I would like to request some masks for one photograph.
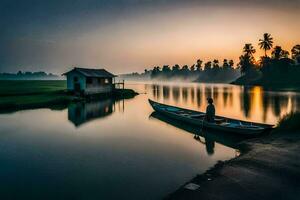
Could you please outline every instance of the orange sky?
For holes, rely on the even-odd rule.
[[[75,65],[91,67],[104,67],[115,73],[124,73],[136,71],[141,72],[145,69],[156,65],[193,64],[199,58],[205,61],[216,59],[222,60],[225,58],[237,61],[245,43],[252,43],[258,51],[254,57],[258,58],[264,53],[258,49],[258,41],[266,31],[274,37],[274,45],[281,45],[283,49],[290,50],[294,44],[300,44],[300,15],[297,9],[279,6],[266,9],[266,7],[233,5],[229,6],[217,5],[188,4],[177,6],[166,6],[160,9],[155,8],[133,9],[124,11],[116,17],[111,17],[109,13],[101,14],[90,14],[86,17],[63,20],[58,23],[45,24],[41,29],[41,25],[29,24],[25,26],[26,34],[20,34],[11,39],[6,52],[14,59],[5,66],[10,66],[12,70],[23,69],[33,70],[42,69],[52,72],[59,73],[63,72]]]
[[[199,58],[206,60],[216,58],[222,60],[225,58],[237,60],[245,43],[251,43],[256,47],[257,51],[255,57],[259,58],[263,53],[258,47],[257,43],[265,32],[271,33],[274,38],[274,44],[282,46],[285,49],[290,50],[293,45],[300,43],[300,24],[297,18],[297,14],[293,14],[278,10],[268,11],[257,9],[241,9],[238,11],[234,8],[220,9],[219,8],[199,8],[187,8],[161,14],[150,14],[145,16],[111,24],[104,28],[96,29],[91,32],[87,33],[86,38],[82,38],[82,42],[93,56],[93,60],[88,56],[87,61],[94,65],[102,62],[105,66],[113,65],[117,72],[128,72],[127,66],[131,70],[141,71],[143,68],[166,64],[193,64]],[[108,48],[111,55],[102,56]],[[255,13],[250,21],[247,17],[253,13]],[[122,68],[123,64],[127,68]],[[213,14],[210,10],[214,10]]]

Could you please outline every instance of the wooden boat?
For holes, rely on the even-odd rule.
[[[195,140],[197,135],[201,140],[202,141],[198,140],[203,144],[212,143],[216,142],[223,145],[232,148],[237,149],[239,148],[238,144],[243,141],[247,140],[250,137],[246,137],[243,135],[237,134],[233,134],[229,132],[222,132],[211,129],[203,131],[201,131],[201,127],[192,125],[191,124],[183,123],[177,120],[173,119],[155,111],[149,116],[149,119],[154,120],[158,120],[182,130],[193,135],[194,135]]]
[[[250,122],[234,119],[224,117],[220,116],[216,116],[215,122],[208,122],[204,120],[205,114],[204,112],[195,111],[178,107],[163,104],[153,101],[149,99],[149,102],[153,109],[157,112],[176,120],[203,128],[213,129],[219,131],[226,132],[230,132],[238,134],[249,135],[255,135],[260,134],[264,132],[273,128],[273,125],[258,123]]]

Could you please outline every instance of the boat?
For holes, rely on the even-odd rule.
[[[216,116],[214,122],[208,122],[204,120],[206,114],[203,112],[196,111],[168,105],[160,103],[154,101],[149,99],[150,104],[155,111],[166,116],[179,121],[183,123],[189,124],[200,127],[200,129],[211,129],[224,132],[228,132],[237,134],[246,135],[256,135],[261,134],[272,129],[274,125],[259,123],[251,122],[235,119],[220,116]]]
[[[245,135],[234,134],[226,132],[222,132],[210,129],[210,130],[201,131],[201,129],[199,129],[199,126],[195,126],[190,124],[185,123],[181,123],[180,121],[173,119],[155,111],[154,110],[149,117],[149,119],[154,120],[158,120],[167,124],[175,127],[193,135],[194,135],[194,139],[199,138],[201,139],[200,143],[207,145],[208,143],[212,143],[216,142],[230,148],[237,149],[239,148],[239,143],[248,139],[248,137],[243,136]]]

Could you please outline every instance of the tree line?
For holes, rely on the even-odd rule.
[[[160,80],[177,80],[201,82],[232,82],[238,84],[256,84],[261,85],[265,82],[289,82],[300,83],[298,76],[300,75],[300,44],[294,45],[290,51],[285,50],[280,46],[274,44],[274,40],[270,33],[265,33],[262,38],[257,42],[260,49],[264,50],[264,55],[260,56],[259,60],[255,60],[254,55],[256,54],[256,50],[252,43],[246,43],[242,50],[242,55],[240,55],[238,63],[235,66],[233,59],[224,59],[221,63],[218,59],[210,60],[205,62],[199,58],[192,66],[186,65],[180,66],[178,63],[172,66],[166,65],[160,66],[156,66],[149,70],[145,69],[143,74],[134,73],[123,76],[127,78],[138,78]],[[269,51],[271,51],[270,56]]]
[[[58,79],[61,78],[57,75],[51,73],[47,73],[42,71],[34,72],[27,71],[25,72],[19,71],[16,73],[0,73],[0,80],[32,80],[49,79]]]
[[[177,64],[171,67],[168,65],[161,66],[156,66],[151,70],[145,70],[145,74],[149,74],[152,79],[167,80],[178,79],[201,82],[224,82],[237,79],[241,74],[242,78],[241,84],[245,84],[250,80],[260,80],[262,82],[275,82],[273,81],[283,82],[287,79],[291,82],[297,81],[300,74],[300,68],[298,67],[300,64],[300,44],[294,45],[289,52],[278,45],[274,46],[274,40],[270,33],[265,33],[262,38],[257,42],[260,49],[264,50],[264,54],[257,62],[254,57],[256,50],[251,43],[246,43],[243,48],[243,54],[239,57],[239,61],[235,68],[233,60],[224,59],[222,63],[221,63],[216,59],[204,63],[200,58],[192,66],[184,65],[181,67]],[[268,51],[272,51],[269,57]]]
[[[234,61],[232,60],[224,59],[221,64],[217,58],[212,61],[208,61],[204,63],[202,59],[198,59],[195,64],[190,66],[186,65],[181,66],[176,64],[171,67],[169,65],[165,65],[161,67],[156,65],[152,70],[145,70],[145,74],[150,73],[151,80],[152,79],[164,80],[177,79],[191,81],[201,81],[205,82],[214,81],[225,81],[229,79],[234,79],[237,75],[239,70],[234,68]]]
[[[300,62],[300,45],[298,44],[292,47],[290,52],[277,45],[274,47],[274,40],[270,33],[265,33],[262,39],[259,38],[258,45],[260,49],[264,50],[264,55],[260,57],[260,58],[257,62],[254,57],[256,50],[252,44],[250,43],[245,44],[243,48],[243,54],[239,57],[239,61],[238,66],[240,68],[243,80],[241,78],[239,81],[243,82],[259,80],[264,82],[268,81],[269,82],[282,82],[286,79],[290,79],[287,81],[295,81],[300,74],[300,70],[299,66]],[[269,57],[268,51],[272,51]]]

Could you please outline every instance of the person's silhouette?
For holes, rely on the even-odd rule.
[[[207,98],[208,105],[206,109],[205,121],[206,120],[208,122],[214,122],[215,116],[215,106],[213,104],[213,99],[211,98]]]

